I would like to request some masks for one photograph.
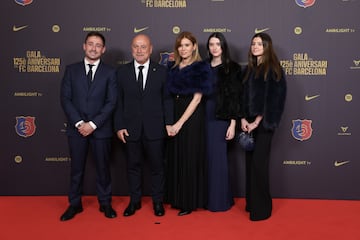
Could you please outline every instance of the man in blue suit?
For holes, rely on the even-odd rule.
[[[90,149],[96,165],[96,188],[98,200],[100,206],[99,210],[104,213],[107,218],[112,218],[116,217],[116,213],[111,205],[111,179],[109,166],[111,146],[111,139],[113,135],[113,112],[115,108],[117,96],[117,86],[115,70],[111,66],[107,65],[100,60],[105,51],[105,38],[100,32],[89,32],[86,37],[83,46],[85,57],[83,61],[73,64],[67,66],[64,75],[61,86],[61,104],[68,120],[67,131],[71,161],[71,174],[70,189],[68,197],[70,205],[60,218],[61,222],[71,219],[77,214],[83,211],[81,199],[83,184],[83,179],[88,150]]]
[[[155,216],[162,216],[166,213],[163,206],[164,184],[164,143],[167,133],[167,129],[173,122],[173,113],[172,100],[166,93],[166,82],[167,72],[165,67],[150,60],[150,56],[152,52],[152,45],[149,37],[143,34],[139,34],[134,37],[131,45],[132,53],[134,60],[127,64],[123,65],[118,69],[117,76],[119,89],[118,100],[115,115],[115,128],[118,138],[126,145],[127,159],[127,172],[130,195],[130,202],[123,214],[125,216],[130,216],[134,214],[136,210],[141,209],[141,198],[142,164],[145,157],[149,161],[151,168],[151,192],[153,203],[153,208]]]

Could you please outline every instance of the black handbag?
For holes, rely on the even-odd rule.
[[[253,151],[255,146],[255,140],[252,132],[248,133],[249,132],[243,132],[243,131],[239,133],[237,138],[240,145],[245,151]]]

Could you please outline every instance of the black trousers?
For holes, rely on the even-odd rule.
[[[269,218],[271,216],[272,208],[272,200],[270,192],[269,175],[269,167],[271,144],[274,131],[267,130],[260,124],[258,128],[254,130],[255,138],[255,147],[254,151],[246,152],[246,210],[250,212],[250,219],[255,221]]]
[[[92,136],[88,137],[69,137],[69,142],[71,161],[71,176],[69,196],[69,201],[72,206],[77,206],[81,205],[81,199],[83,188],[83,182],[85,166],[89,150],[91,150],[95,162],[96,170],[96,188],[99,205],[109,205],[111,202],[112,193],[111,186],[111,176],[109,167],[110,163],[111,138],[97,139]]]
[[[130,201],[135,203],[141,201],[142,191],[142,185],[141,187],[142,179],[142,171],[143,163],[145,159],[150,162],[151,170],[151,193],[153,202],[162,202],[164,193],[164,139],[149,140],[143,137],[138,141],[129,141],[126,143],[127,155],[127,174],[129,187],[130,197]]]

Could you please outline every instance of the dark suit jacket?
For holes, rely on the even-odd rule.
[[[92,121],[98,128],[93,132],[93,136],[97,138],[107,138],[113,136],[113,126],[112,122],[113,118],[113,112],[115,108],[118,90],[117,92],[116,71],[110,66],[105,64],[101,61],[95,73],[94,80],[90,87],[89,86],[87,80],[84,61],[69,65],[67,65],[61,85],[61,103],[68,120],[67,134],[71,136],[76,136],[80,135],[75,127],[76,123],[81,120],[88,121]]]
[[[150,61],[145,88],[142,94],[137,83],[134,65],[134,61],[130,62],[130,63],[120,66],[117,72],[117,77],[119,89],[118,100],[115,115],[115,130],[127,129],[129,134],[126,140],[135,141],[139,139],[141,135],[141,130],[143,129],[145,137],[150,140],[159,139],[165,137],[166,132],[165,127],[166,124],[173,124],[173,102],[170,96],[166,92],[166,85],[167,71],[165,67],[152,61]]]

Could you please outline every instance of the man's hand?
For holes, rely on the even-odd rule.
[[[78,131],[82,136],[86,137],[93,133],[94,131],[94,130],[90,124],[89,122],[85,122],[83,123],[78,127]]]
[[[128,136],[129,136],[127,129],[122,129],[118,131],[117,132],[117,137],[124,143],[126,143],[126,141],[125,137]]]

